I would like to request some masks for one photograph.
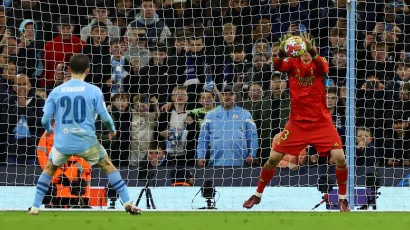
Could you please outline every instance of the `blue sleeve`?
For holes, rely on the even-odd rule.
[[[249,149],[248,152],[252,157],[256,157],[256,154],[259,147],[258,139],[258,135],[256,125],[250,113],[249,112],[246,116],[245,123],[246,121],[246,138]]]
[[[96,97],[95,104],[95,110],[96,112],[100,117],[104,123],[105,127],[111,132],[115,132],[115,127],[114,122],[112,118],[108,112],[105,104],[104,97],[100,89],[96,88],[96,94],[95,99]]]
[[[102,114],[106,112],[108,113],[104,99],[104,97],[100,89],[97,88],[95,94],[96,92],[95,99],[95,109],[96,113],[100,115],[101,118],[102,116]]]
[[[207,152],[210,140],[209,129],[209,122],[211,122],[207,119],[207,115],[206,115],[203,123],[200,130],[200,134],[198,139],[197,152],[197,158],[200,159],[205,158],[206,152]]]
[[[51,92],[47,99],[43,109],[44,114],[41,120],[41,122],[43,126],[48,133],[52,132],[51,120],[55,111],[55,105],[53,96],[53,92]]]
[[[112,118],[109,114],[108,111],[103,112],[105,113],[99,114],[104,123],[105,127],[111,132],[115,132],[115,126]]]

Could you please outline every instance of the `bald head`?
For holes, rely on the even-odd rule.
[[[14,81],[13,90],[19,95],[25,94],[23,95],[28,95],[29,92],[31,88],[31,84],[27,75],[25,74],[18,74]]]

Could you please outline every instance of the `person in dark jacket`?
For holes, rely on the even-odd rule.
[[[131,81],[131,94],[135,94],[136,92],[140,94],[148,94],[150,98],[154,96],[158,98],[159,104],[161,106],[169,101],[172,90],[176,85],[178,80],[177,76],[175,74],[175,66],[168,65],[167,53],[167,49],[164,45],[160,44],[159,46],[151,48],[151,54],[152,58],[150,60],[149,65],[142,68],[139,73],[139,78],[133,78]],[[135,85],[136,87],[132,87]]]
[[[38,40],[37,33],[37,24],[32,20],[27,19],[22,22],[19,27],[18,31],[19,31],[18,47],[17,60],[18,72],[26,74],[30,79],[33,86],[37,85],[35,79],[41,76],[42,63],[39,60],[41,56],[41,51],[44,45],[44,41]]]
[[[114,165],[119,166],[127,166],[129,163],[130,142],[131,122],[131,113],[129,103],[129,98],[127,94],[118,93],[114,95],[111,99],[111,115],[114,121],[115,126],[117,131],[117,136],[111,142],[110,153],[110,157]]]
[[[387,129],[385,137],[384,147],[385,153],[384,151],[385,165],[388,166],[410,166],[410,133],[408,129],[409,125],[408,117],[405,116],[402,111],[397,111],[393,116],[393,120],[392,129]]]
[[[374,167],[378,166],[384,162],[380,162],[382,159],[381,153],[374,148],[372,133],[370,129],[365,127],[360,127],[357,129],[356,146],[356,153],[355,157],[356,167],[363,167],[367,169],[372,167],[374,171]]]
[[[41,121],[43,114],[42,108],[44,107],[45,102],[43,98],[36,96],[34,90],[32,90],[29,78],[24,74],[19,74],[14,81],[13,90],[14,92],[6,98],[1,107],[1,124],[0,130],[6,131],[8,147],[8,162],[27,165],[35,163],[36,147],[39,139],[44,131]]]
[[[90,35],[87,39],[87,44],[84,48],[82,53],[88,56],[90,61],[91,67],[90,72],[94,74],[89,74],[86,79],[87,82],[92,83],[98,86],[102,85],[101,84],[101,73],[103,61],[108,61],[110,54],[110,47],[109,42],[108,29],[107,25],[101,22],[97,22],[91,25]]]

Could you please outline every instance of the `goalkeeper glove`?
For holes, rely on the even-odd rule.
[[[304,33],[300,35],[301,37],[305,42],[307,51],[309,52],[312,58],[312,59],[316,60],[318,56],[316,50],[314,46],[315,46],[314,42],[311,37],[311,35],[305,32],[306,33]]]
[[[280,49],[278,55],[278,57],[282,59],[286,57],[286,41],[293,35],[289,34],[285,34],[282,38],[279,39]]]

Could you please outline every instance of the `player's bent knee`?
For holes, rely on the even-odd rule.
[[[44,173],[46,173],[48,175],[53,176],[58,168],[60,166],[56,166],[50,161],[49,160],[45,168],[44,169]]]
[[[98,164],[99,167],[106,173],[110,173],[117,170],[108,157],[109,156],[104,156],[104,157]]]
[[[337,165],[342,166],[346,165],[346,161],[345,156],[343,149],[335,149],[330,152],[330,153],[336,164]]]
[[[272,149],[270,155],[270,156],[268,160],[268,164],[272,166],[274,166],[278,165],[281,160],[282,160],[285,155],[285,154],[280,153]]]

